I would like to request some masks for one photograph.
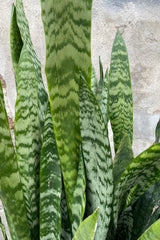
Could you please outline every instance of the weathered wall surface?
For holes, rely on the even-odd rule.
[[[109,67],[112,44],[116,33],[117,28],[119,28],[122,34],[127,46],[129,56],[132,81],[134,108],[134,145],[133,145],[135,156],[154,142],[154,133],[156,124],[160,116],[160,4],[159,0],[93,0],[92,23],[92,62],[96,69],[97,75],[99,70],[98,63],[98,58],[100,54],[105,69]],[[9,42],[10,15],[11,11],[11,4],[14,0],[0,0],[0,73],[5,81],[7,88],[8,109],[10,117],[14,117],[14,107],[16,96],[14,77],[11,61]],[[45,41],[42,23],[41,19],[40,0],[23,0],[26,13],[29,20],[30,30],[34,46],[38,56],[42,63],[42,68],[43,78],[45,79],[44,69],[45,63]]]

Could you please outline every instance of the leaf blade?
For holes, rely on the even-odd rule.
[[[60,240],[61,228],[61,209],[60,205],[61,201],[61,173],[60,162],[57,149],[54,133],[52,119],[50,109],[50,105],[48,104],[44,126],[43,139],[41,154],[40,178],[40,239],[48,239]]]
[[[116,152],[121,141],[125,133],[129,133],[131,143],[132,145],[133,133],[133,103],[132,96],[131,81],[128,56],[126,46],[122,37],[118,29],[114,42],[112,50],[111,59],[109,79],[109,114],[112,128],[113,132],[115,153]]]
[[[102,240],[106,238],[111,216],[113,187],[112,164],[112,159],[111,159],[109,142],[106,127],[104,123],[102,115],[96,100],[84,80],[83,79],[80,91],[80,122],[81,126],[82,146],[83,153],[86,171],[87,185],[87,215],[91,214],[95,208],[99,207],[99,213],[97,230],[96,234],[95,239],[102,239]]]

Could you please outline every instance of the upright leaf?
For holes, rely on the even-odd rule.
[[[0,197],[2,201],[6,216],[12,240],[19,240],[23,239],[26,240],[30,240],[30,233],[27,220],[26,215],[25,205],[23,196],[22,187],[20,180],[17,163],[16,158],[11,136],[9,128],[8,120],[5,108],[2,89],[1,82],[0,80]]]
[[[114,42],[112,50],[111,59],[110,71],[109,78],[109,114],[112,128],[113,132],[115,153],[116,152],[123,137],[126,132],[130,137],[131,144],[132,144],[133,134],[133,107],[132,96],[131,81],[128,56],[126,46],[122,37],[118,29]]]
[[[48,104],[44,126],[43,140],[41,154],[40,180],[40,239],[55,240],[60,240],[61,228],[61,209],[60,205],[61,201],[61,173],[60,162],[57,149],[54,133],[52,119],[50,109],[50,105]]]
[[[78,168],[80,143],[79,109],[79,87],[80,71],[86,78],[90,86],[91,70],[91,48],[90,43],[91,21],[91,10],[92,0],[85,1],[73,0],[64,1],[54,0],[41,0],[42,12],[42,18],[44,26],[46,42],[46,73],[49,91],[51,106],[51,110],[57,144],[62,170],[69,214],[72,223],[72,212],[73,194],[76,185]]]
[[[80,91],[80,122],[81,126],[82,146],[85,165],[86,170],[87,186],[86,192],[87,196],[87,213],[88,215],[92,213],[95,208],[99,207],[98,225],[95,240],[102,239],[100,240],[106,239],[108,228],[110,221],[111,215],[113,188],[112,162],[110,151],[110,147],[109,143],[107,130],[103,119],[102,114],[95,98],[92,94],[90,90],[84,81],[82,81]]]
[[[38,59],[34,50],[30,35],[28,21],[25,15],[23,4],[22,0],[16,0],[16,15],[17,25],[19,29],[22,41],[29,53],[33,62],[34,66],[38,81],[38,111],[41,127],[41,136],[42,138],[43,130],[42,132],[44,123],[46,109],[48,102],[48,96],[45,90],[44,85],[42,80],[41,71],[41,65]]]
[[[145,231],[138,240],[159,240],[160,232],[160,219],[158,220],[153,224],[152,225],[152,226]]]
[[[98,208],[95,212],[83,221],[77,230],[74,236],[73,240],[94,240],[94,236],[96,231],[96,226],[98,215]]]
[[[40,154],[41,141],[40,132],[40,121],[38,115],[38,83],[37,76],[32,59],[27,49],[24,44],[21,54],[18,66],[17,75],[17,96],[15,108],[15,140],[17,157],[20,174],[23,187],[24,196],[26,204],[27,214],[28,219],[31,231],[33,235],[33,239],[37,239],[39,230],[38,223],[39,225],[39,191],[38,193],[39,182],[38,182]]]
[[[78,170],[78,174],[76,186],[74,193],[74,198],[72,206],[73,211],[73,215],[72,232],[73,236],[79,226],[83,219],[84,214],[86,205],[86,196],[85,192],[86,188],[86,182],[85,171],[84,164],[83,160],[82,151],[80,151],[80,158]]]
[[[152,146],[146,150],[134,159],[125,170],[121,176],[116,187],[115,192],[114,201],[113,212],[115,227],[117,224],[117,219],[120,212],[123,208],[124,197],[131,188],[137,184],[138,184],[136,189],[132,200],[132,205],[149,187],[160,179],[160,143],[157,144]]]

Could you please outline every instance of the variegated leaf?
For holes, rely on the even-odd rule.
[[[28,51],[30,55],[33,62],[34,66],[38,81],[38,107],[39,113],[38,111],[41,127],[41,138],[43,134],[43,128],[45,115],[46,109],[48,102],[48,96],[45,90],[44,85],[42,80],[41,71],[41,65],[38,59],[34,50],[30,35],[28,21],[25,15],[23,4],[22,0],[16,0],[16,17],[17,23],[20,33],[23,43]]]
[[[1,81],[0,82],[0,197],[2,201],[6,216],[9,228],[10,233],[12,240],[19,240],[23,239],[26,240],[30,240],[30,233],[26,216],[26,212],[23,195],[18,169],[15,152],[14,149],[10,132],[8,120],[5,108],[3,94],[2,90]]]
[[[160,234],[160,219],[158,220],[154,223],[153,223],[151,227],[146,230],[141,236],[141,237],[137,239],[139,240],[159,240]]]
[[[122,37],[118,29],[114,42],[112,50],[111,59],[109,79],[109,114],[112,128],[113,132],[115,153],[116,152],[123,137],[125,133],[128,133],[132,145],[133,131],[133,103],[132,96],[131,81],[128,56],[126,46]]]
[[[17,72],[17,96],[15,108],[15,137],[16,151],[20,175],[22,183],[27,212],[27,217],[29,222],[30,228],[34,237],[32,238],[37,240],[37,237],[39,234],[39,195],[38,187],[39,185],[38,181],[39,177],[39,165],[40,157],[41,141],[40,126],[40,122],[38,114],[38,83],[37,76],[32,59],[24,44],[19,61]]]
[[[79,87],[80,71],[86,78],[90,86],[91,70],[91,48],[90,44],[91,14],[91,10],[92,0],[85,1],[85,0],[80,1],[78,0],[74,1],[70,0],[66,1],[53,0],[41,0],[42,12],[42,18],[44,26],[46,41],[46,73],[49,91],[51,106],[51,110],[57,144],[63,176],[67,202],[69,210],[70,221],[72,222],[72,212],[73,194],[75,189],[77,178],[79,157],[80,141],[79,110]]]
[[[117,221],[119,213],[123,208],[123,203],[124,197],[131,188],[137,184],[138,184],[133,197],[132,200],[132,204],[153,184],[160,179],[160,143],[157,144],[152,146],[146,150],[134,159],[125,170],[121,176],[116,187],[114,199],[113,214],[115,226],[117,225]]]
[[[73,240],[94,240],[94,236],[96,231],[96,227],[98,215],[98,208],[95,212],[83,221],[77,230],[74,236]]]
[[[52,119],[50,109],[50,105],[48,104],[44,126],[43,140],[42,145],[41,155],[40,176],[40,240],[60,240],[61,230],[61,209],[60,205],[61,201],[61,173],[60,162],[57,149],[54,133]]]
[[[100,109],[95,98],[87,85],[83,79],[82,81],[80,91],[80,122],[81,126],[82,146],[85,165],[86,171],[87,187],[86,191],[87,197],[87,215],[92,214],[93,210],[99,207],[99,213],[97,230],[95,238],[96,240],[101,239],[101,240],[106,239],[108,229],[111,217],[112,202],[113,188],[112,161],[110,153],[110,148],[106,126],[104,123],[103,117]]]
[[[74,193],[72,208],[73,210],[73,215],[72,230],[72,234],[74,235],[76,231],[83,219],[84,214],[86,205],[86,196],[85,192],[86,188],[86,182],[85,171],[83,159],[82,153],[80,150],[80,158],[78,170],[78,174],[76,186]]]

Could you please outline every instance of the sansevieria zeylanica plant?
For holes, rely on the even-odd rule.
[[[86,0],[41,0],[42,14],[46,40],[46,66],[45,70],[47,78],[49,97],[44,87],[41,74],[41,66],[34,50],[30,35],[28,23],[24,12],[22,0],[16,0],[16,5],[12,6],[10,37],[12,59],[16,82],[17,96],[15,107],[15,146],[13,146],[9,128],[2,87],[0,82],[0,195],[7,219],[11,240],[107,240],[159,239],[160,223],[158,219],[160,212],[160,145],[159,141],[160,123],[157,124],[155,144],[135,158],[132,151],[133,127],[133,109],[131,81],[127,50],[123,39],[119,31],[117,31],[112,50],[110,68],[104,75],[102,63],[100,59],[100,80],[97,80],[94,69],[91,64],[91,46],[90,41],[92,0]],[[108,134],[108,124],[109,120],[112,126],[114,141],[115,157],[112,159]],[[7,239],[4,226],[0,219],[0,226],[5,239]]]

